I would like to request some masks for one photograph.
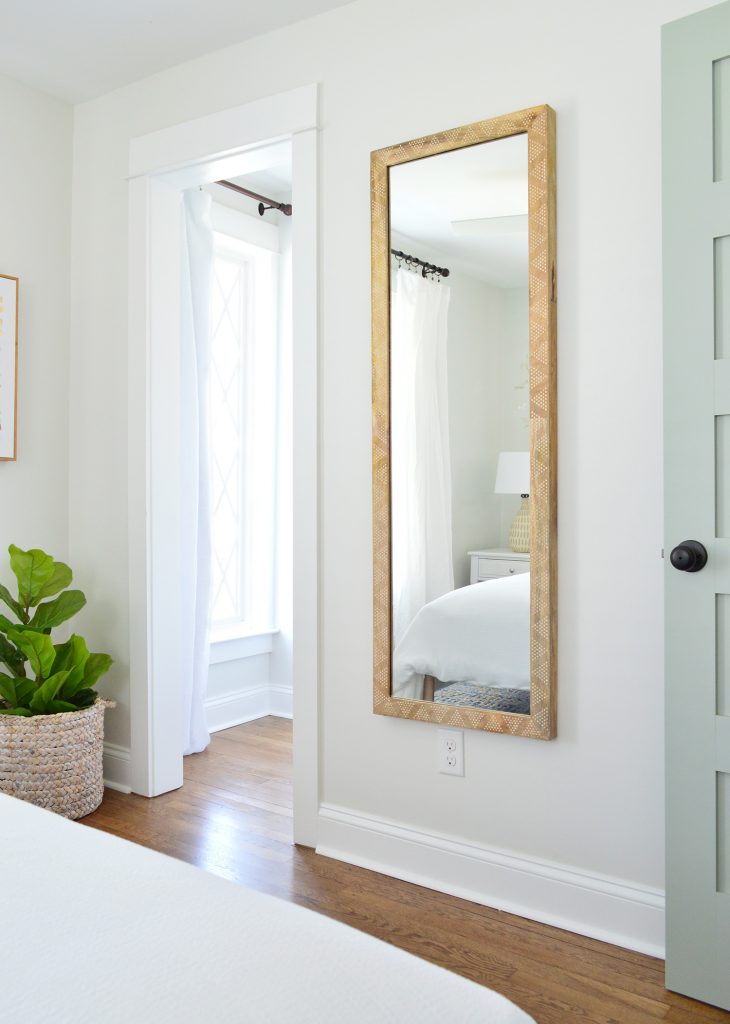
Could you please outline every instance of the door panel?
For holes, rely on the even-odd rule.
[[[730,776],[726,773],[717,773],[718,795],[718,852],[717,889],[718,893],[730,894]]]
[[[663,145],[665,401],[665,475],[667,779],[667,987],[730,1009],[730,834],[730,774],[730,614],[730,4],[726,3],[664,27],[663,36]],[[696,539],[707,547],[708,563],[699,573],[683,572],[672,567],[668,553],[686,539]]]
[[[713,181],[724,181],[730,174],[730,57],[713,60],[712,69],[713,81],[712,85],[713,95]]]
[[[730,715],[730,596],[725,594],[716,594],[716,715],[721,716]]]

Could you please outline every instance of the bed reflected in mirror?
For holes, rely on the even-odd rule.
[[[392,696],[522,714],[530,711],[529,404],[528,223],[527,136],[523,134],[402,164],[390,170],[392,602],[393,641]]]
[[[556,564],[555,559],[556,490],[554,113],[547,107],[537,107],[382,149],[372,153],[373,297],[374,707],[377,713],[540,738],[555,735]]]

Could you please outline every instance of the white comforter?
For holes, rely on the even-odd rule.
[[[530,1024],[531,1018],[499,995],[314,912],[244,888],[138,846],[0,794],[0,933],[3,939],[0,1020],[5,1024],[255,1024],[441,1024],[448,1019],[467,1024]]]
[[[527,689],[530,685],[530,573],[475,583],[448,593],[421,608],[394,652],[392,693],[396,697],[423,699],[423,675],[430,675],[443,682],[467,682],[484,686]]]

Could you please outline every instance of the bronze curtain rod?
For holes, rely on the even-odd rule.
[[[397,260],[401,260],[405,262],[407,266],[420,266],[422,269],[422,276],[426,277],[429,274],[436,274],[442,277],[448,277],[450,273],[449,269],[440,267],[398,250],[391,249],[391,253]]]
[[[292,216],[292,205],[278,202],[227,180],[220,180],[215,183],[230,189],[249,198],[259,201],[258,211],[261,217],[268,209],[274,209],[279,211],[286,216]]]

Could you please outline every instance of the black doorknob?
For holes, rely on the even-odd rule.
[[[672,566],[681,571],[690,572],[695,572],[699,571],[706,565],[708,558],[707,552],[705,548],[700,542],[693,540],[689,540],[681,543],[671,551],[670,558]]]

